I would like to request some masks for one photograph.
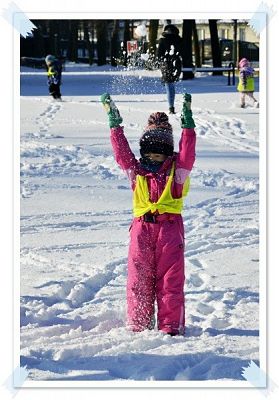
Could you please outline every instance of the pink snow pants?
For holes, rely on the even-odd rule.
[[[144,222],[142,218],[135,218],[132,223],[130,231],[130,243],[128,261],[127,298],[127,310],[128,326],[134,331],[141,331],[145,329],[152,329],[154,324],[154,302],[157,301],[157,319],[158,329],[170,334],[184,334],[185,317],[184,294],[183,288],[185,279],[184,270],[184,230],[183,221],[181,215],[169,214],[163,214],[158,217],[157,223]]]

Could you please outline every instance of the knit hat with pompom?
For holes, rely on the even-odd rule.
[[[55,56],[54,56],[50,54],[45,57],[45,62],[47,63],[51,63],[55,61]]]
[[[148,124],[144,130],[142,137],[140,139],[140,153],[143,158],[145,154],[151,153],[162,154],[169,156],[173,155],[174,145],[173,137],[172,132],[172,127],[169,122],[167,114],[163,112],[155,112],[150,115],[148,119]]]
[[[239,68],[243,68],[244,67],[249,66],[250,63],[249,62],[246,58],[242,58],[239,62]]]

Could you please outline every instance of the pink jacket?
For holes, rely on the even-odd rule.
[[[170,157],[168,157],[162,165],[158,172],[154,173],[148,171],[143,168],[131,150],[128,142],[124,134],[123,127],[111,128],[111,141],[116,161],[127,174],[130,180],[132,189],[134,190],[136,181],[137,174],[146,176],[149,189],[150,201],[155,202],[158,200],[164,189],[173,161],[175,161],[175,176],[172,188],[172,196],[175,198],[180,198],[182,194],[183,185],[187,177],[191,172],[195,159],[195,152],[196,136],[194,128],[183,128],[179,145],[179,152]]]

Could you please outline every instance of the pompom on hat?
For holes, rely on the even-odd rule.
[[[140,153],[143,158],[145,154],[151,153],[162,154],[169,156],[173,155],[174,145],[172,130],[172,126],[169,122],[167,114],[163,112],[155,112],[150,115],[148,119],[148,124],[144,130],[142,137],[140,139]]]

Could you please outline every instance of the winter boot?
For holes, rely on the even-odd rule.
[[[175,110],[174,107],[169,107],[169,114],[175,114]]]

